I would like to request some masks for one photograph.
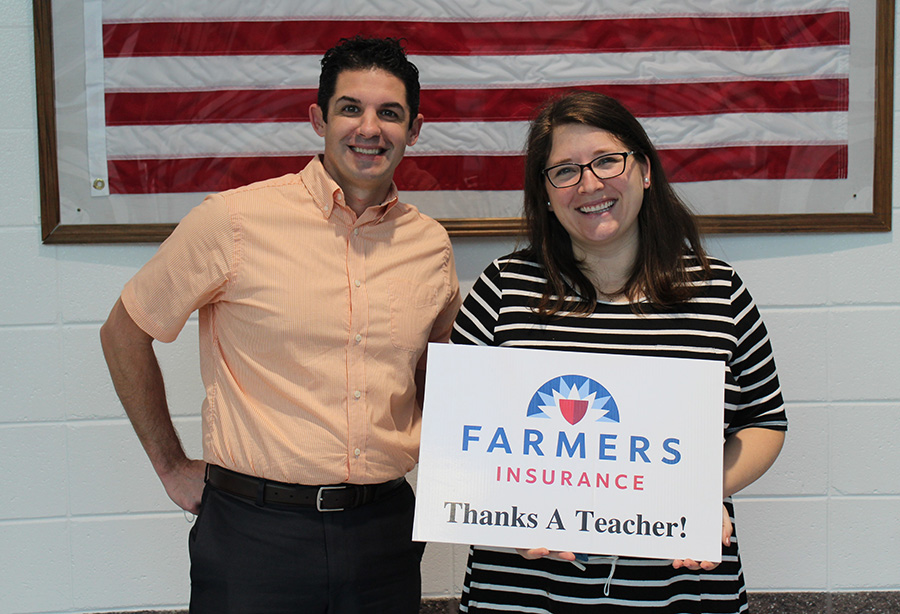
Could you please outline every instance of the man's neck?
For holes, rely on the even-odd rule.
[[[351,182],[331,168],[325,156],[320,156],[324,169],[332,179],[336,182],[343,192],[345,203],[359,218],[368,208],[382,204],[387,197],[393,182],[389,180],[385,183],[375,183],[369,184],[365,183]]]
[[[390,184],[386,187],[380,187],[376,189],[365,189],[358,187],[347,189],[342,186],[342,190],[344,195],[346,205],[359,217],[370,207],[381,205],[385,200],[390,189]]]

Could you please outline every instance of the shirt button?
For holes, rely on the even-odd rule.
[[[335,199],[336,200],[339,202],[343,200],[343,196],[341,193],[337,193],[339,194],[336,194]]]
[[[354,283],[357,288],[361,286],[361,281],[357,279],[357,280],[354,281]]]
[[[354,230],[354,235],[358,236],[359,234],[359,230],[360,229],[356,228]]]
[[[361,454],[361,450],[358,448],[357,447],[354,451],[355,456],[359,457]]]
[[[362,338],[362,336],[361,334],[357,334],[355,337],[355,339],[357,343],[361,342]]]
[[[357,399],[361,398],[361,391],[357,390],[354,393],[354,397]]]

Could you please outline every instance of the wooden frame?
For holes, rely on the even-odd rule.
[[[876,0],[875,123],[872,210],[862,213],[813,213],[746,215],[700,215],[702,230],[707,233],[787,233],[887,231],[891,229],[893,81],[894,29],[894,0]],[[99,243],[160,242],[174,229],[175,223],[145,224],[64,224],[61,220],[54,61],[53,53],[52,0],[33,0],[41,202],[42,236],[45,243]],[[493,236],[518,234],[523,226],[520,218],[464,218],[440,220],[453,236]]]

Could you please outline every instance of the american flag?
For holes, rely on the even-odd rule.
[[[105,0],[102,4],[102,94],[100,105],[110,194],[156,194],[217,191],[299,170],[323,145],[308,123],[308,107],[315,99],[321,55],[341,38],[357,35],[401,37],[420,72],[425,123],[419,142],[410,149],[394,177],[405,198],[429,213],[429,202],[441,210],[436,216],[516,215],[522,183],[522,154],[529,117],[547,97],[572,88],[596,90],[617,97],[637,115],[658,147],[671,180],[677,183],[768,179],[838,179],[847,177],[850,50],[850,0],[556,0],[463,0],[273,1],[220,0]]]

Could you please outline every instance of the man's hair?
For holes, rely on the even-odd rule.
[[[403,82],[406,92],[406,103],[410,110],[409,125],[418,114],[420,93],[419,72],[416,66],[407,59],[401,40],[390,38],[367,38],[357,36],[353,38],[342,38],[336,46],[327,51],[321,61],[322,70],[320,75],[317,102],[323,113],[323,117],[327,122],[328,105],[335,92],[337,79],[341,72],[351,70],[364,70],[379,69],[394,75]]]
[[[595,92],[574,90],[548,101],[533,119],[528,136],[525,159],[524,208],[529,252],[544,266],[548,282],[537,309],[547,316],[565,309],[590,312],[597,298],[596,288],[582,271],[567,231],[548,208],[549,198],[543,172],[551,150],[554,129],[562,125],[579,124],[598,128],[618,139],[636,160],[649,163],[651,186],[645,190],[638,218],[639,232],[639,250],[633,270],[621,291],[635,306],[642,295],[657,306],[669,306],[689,299],[696,291],[691,283],[696,275],[687,271],[684,257],[692,253],[700,262],[704,273],[709,267],[696,222],[688,207],[671,188],[656,150],[638,120],[616,99]],[[574,293],[581,301],[572,306],[565,296]]]

